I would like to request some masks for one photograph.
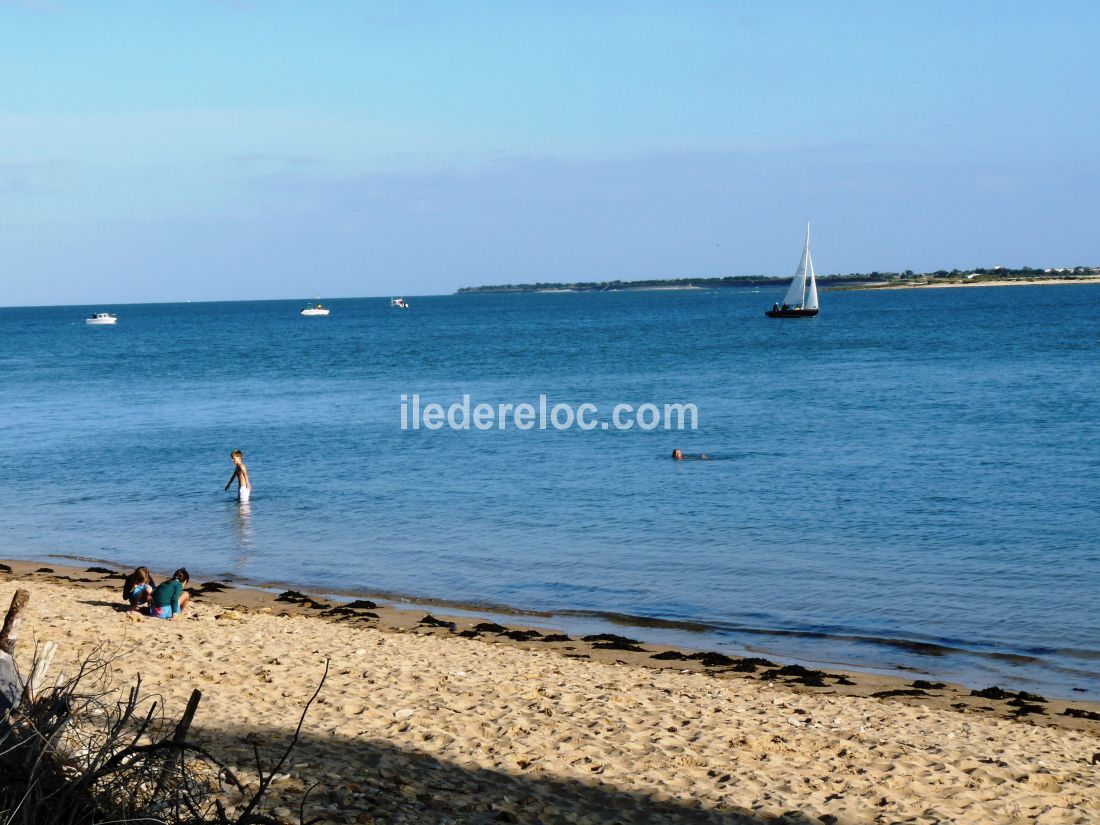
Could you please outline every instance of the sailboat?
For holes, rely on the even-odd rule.
[[[807,223],[805,243],[798,268],[786,293],[781,304],[775,304],[771,310],[767,310],[765,314],[770,318],[815,317],[819,311],[819,305],[815,274],[809,247],[810,227]]]

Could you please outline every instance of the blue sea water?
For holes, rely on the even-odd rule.
[[[335,300],[329,318],[301,318],[296,301],[0,309],[0,556],[42,558],[60,554],[262,582],[287,582],[316,591],[381,593],[555,612],[554,624],[595,626],[606,616],[638,617],[635,637],[875,669],[912,668],[983,686],[994,683],[1100,699],[1100,329],[1097,286],[1030,287],[826,293],[816,320],[767,320],[762,313],[781,293],[771,290],[441,296],[412,299],[410,311],[392,310],[385,299]],[[417,393],[427,401],[509,403],[596,403],[605,417],[616,402],[696,403],[697,431],[401,430],[400,396]],[[254,486],[253,501],[241,507],[224,491],[233,448],[243,449]],[[96,309],[117,312],[118,327],[87,327],[81,319]],[[673,447],[719,460],[672,462]]]

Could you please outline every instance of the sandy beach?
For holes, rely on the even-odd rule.
[[[1097,705],[1027,696],[982,697],[954,686],[831,671],[816,678],[767,664],[710,657],[614,640],[584,640],[435,616],[366,604],[325,604],[300,594],[278,594],[193,582],[194,604],[173,623],[134,617],[121,610],[117,573],[10,561],[0,571],[0,603],[5,609],[17,586],[31,591],[19,660],[28,662],[35,640],[59,643],[54,669],[72,673],[78,661],[105,643],[114,654],[113,681],[120,690],[141,673],[146,691],[162,696],[169,714],[179,714],[193,687],[204,692],[194,728],[203,741],[249,777],[253,742],[264,752],[284,746],[330,659],[329,679],[306,721],[303,739],[274,787],[277,816],[297,822],[300,794],[315,782],[306,811],[334,822],[498,822],[1087,823],[1100,819],[1100,720]]]
[[[1073,279],[1059,278],[1024,279],[993,281],[965,281],[906,283],[868,284],[848,287],[844,286],[836,287],[830,287],[825,291],[891,290],[998,287],[1096,284],[1100,283],[1100,277],[1082,277]]]

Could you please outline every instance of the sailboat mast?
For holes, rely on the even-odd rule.
[[[810,237],[810,223],[807,222],[805,243],[804,244],[804,257],[808,264],[812,269],[812,264],[810,261],[809,245]],[[801,307],[805,306],[806,289],[807,285],[805,279],[803,282],[802,299],[799,305]]]

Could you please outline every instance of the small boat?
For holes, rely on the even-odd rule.
[[[815,317],[819,311],[819,303],[814,270],[809,248],[810,228],[807,223],[806,238],[800,263],[781,304],[775,304],[772,309],[765,312],[768,318]]]
[[[330,314],[330,310],[319,303],[309,304],[301,310],[300,315],[303,316],[327,316]]]
[[[391,299],[391,304],[390,304],[392,308],[407,309],[409,308],[409,304],[405,301],[403,297],[395,297]]]
[[[103,312],[99,313],[96,313],[92,316],[84,320],[87,325],[113,325],[117,323],[117,317],[108,313]]]

